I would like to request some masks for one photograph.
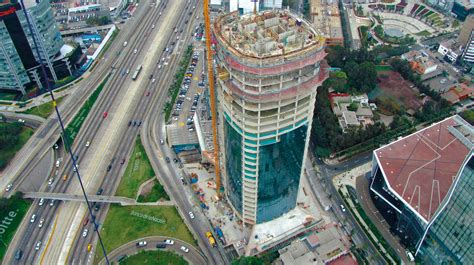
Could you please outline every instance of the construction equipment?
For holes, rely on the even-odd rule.
[[[203,9],[205,26],[206,42],[206,54],[208,73],[208,79],[210,94],[210,100],[212,120],[213,137],[214,153],[215,164],[214,165],[215,169],[216,181],[216,190],[218,195],[220,195],[221,182],[220,175],[219,151],[217,133],[217,126],[216,99],[214,81],[213,65],[211,45],[211,32],[210,21],[209,4],[209,0],[204,0],[204,11]]]
[[[213,236],[212,237],[212,233],[208,231],[207,233],[206,231],[206,236],[208,239],[209,243],[212,247],[216,247],[216,242]]]

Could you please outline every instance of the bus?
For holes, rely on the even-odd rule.
[[[134,73],[132,77],[132,80],[136,80],[142,69],[142,65],[139,65]]]

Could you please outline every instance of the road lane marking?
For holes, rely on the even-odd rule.
[[[59,213],[58,213],[55,218],[55,220],[53,226],[52,231],[48,239],[48,241],[44,250],[41,255],[40,264],[44,263],[43,262],[44,256],[48,249],[51,242],[51,239],[55,231],[57,222],[57,219],[59,215]],[[60,211],[59,209],[58,211]]]

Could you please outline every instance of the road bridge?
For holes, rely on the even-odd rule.
[[[118,196],[96,195],[88,195],[88,200],[91,202],[117,203],[123,206],[138,205],[147,205],[154,206],[152,205],[171,206],[175,204],[171,201],[163,201],[144,203],[140,203],[135,200],[130,198]],[[41,199],[42,198],[47,199],[51,199],[65,201],[80,201],[85,202],[83,195],[75,194],[58,193],[40,192],[25,192],[23,198]]]

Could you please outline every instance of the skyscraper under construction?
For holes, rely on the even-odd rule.
[[[277,218],[295,207],[299,186],[307,151],[317,87],[326,79],[327,73],[321,63],[325,56],[324,41],[303,17],[286,10],[272,10],[253,14],[239,15],[238,11],[216,17],[213,23],[213,30],[216,46],[218,101],[221,155],[225,188],[225,192],[233,208],[245,224],[260,224]]]

